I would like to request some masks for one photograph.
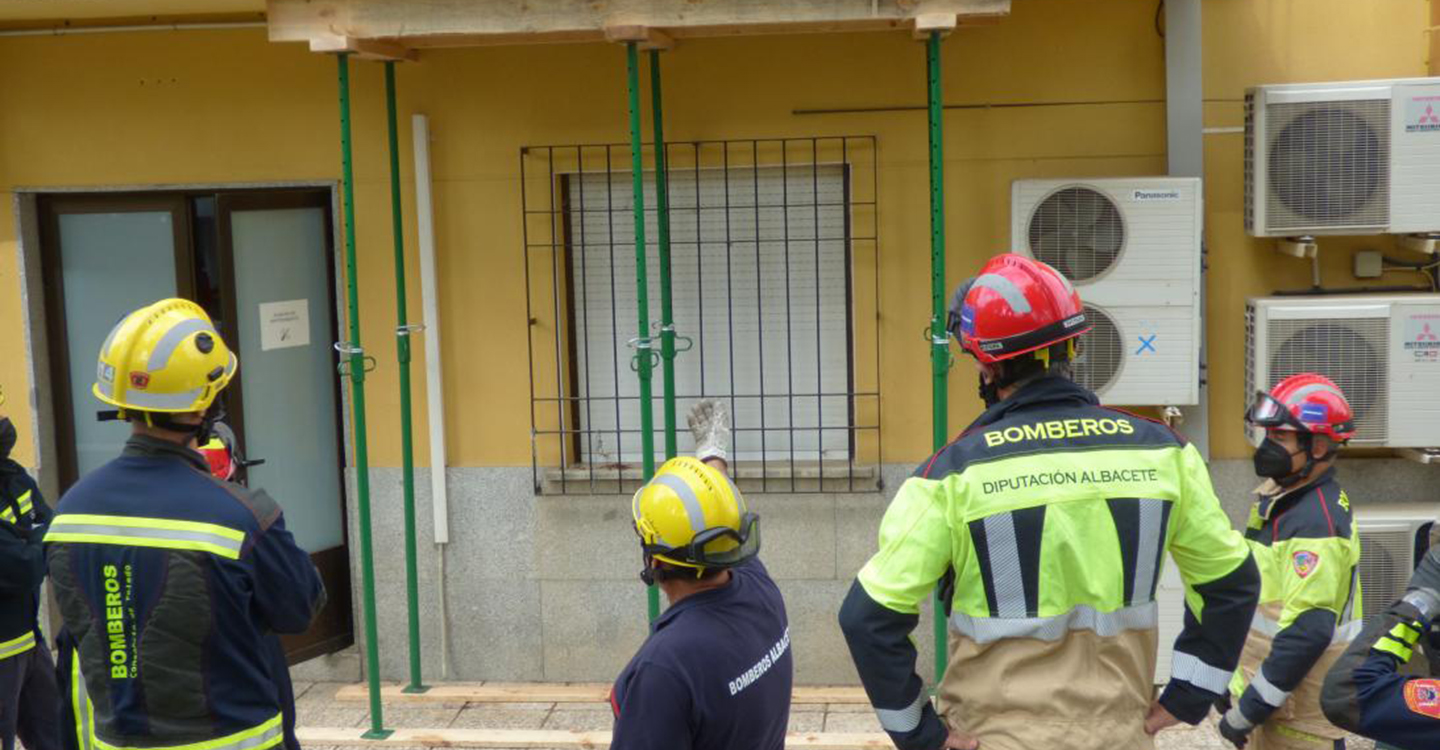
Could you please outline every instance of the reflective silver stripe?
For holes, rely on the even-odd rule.
[[[20,496],[17,502],[19,513],[23,516],[33,510],[33,503],[31,499],[32,491],[27,491]],[[11,507],[7,504],[3,509],[0,509],[0,520],[4,520],[14,523],[18,523],[18,519]]]
[[[1244,732],[1251,729],[1255,726],[1240,710],[1238,704],[1230,708],[1226,713],[1224,717],[1227,722],[1233,727]]]
[[[1250,684],[1264,703],[1274,708],[1280,708],[1290,696],[1290,692],[1279,689],[1264,676],[1263,668],[1257,670]]]
[[[923,707],[928,699],[926,692],[923,688],[910,706],[902,709],[884,709],[876,707],[875,712],[883,729],[889,732],[900,733],[911,732],[919,726],[923,713]]]
[[[111,329],[103,343],[101,349],[101,354],[107,354],[116,335],[123,324],[126,318],[122,316],[122,319]]]
[[[1225,693],[1232,676],[1230,672],[1211,666],[1192,654],[1176,650],[1173,654],[1171,665],[1171,679],[1187,682],[1214,693]]]
[[[199,529],[166,528],[81,522],[67,519],[63,514],[53,521],[46,535],[46,542],[96,543],[199,550],[209,552],[237,560],[244,543],[244,533],[215,526],[216,533]],[[225,534],[220,531],[228,531],[240,538]]]
[[[36,642],[34,632],[30,631],[23,635],[9,641],[0,644],[0,661],[16,655],[26,652],[35,646]]]
[[[1298,389],[1287,399],[1286,406],[1293,406],[1298,404],[1303,401],[1306,396],[1316,392],[1324,392],[1331,393],[1343,399],[1343,395],[1336,389],[1324,384],[1317,383],[1304,386]]]
[[[1009,513],[997,513],[983,519],[988,549],[994,591],[997,601],[993,603],[1000,618],[1024,618],[1027,614],[1021,565],[1015,531],[1013,515]]]
[[[155,393],[129,388],[124,400],[130,407],[140,409],[170,409],[183,410],[192,407],[200,397],[204,389],[200,388],[185,392],[170,394]]]
[[[261,734],[241,740],[231,744],[216,746],[208,750],[250,750],[254,748],[260,748],[278,744],[282,738],[283,730],[283,725],[278,724]]]
[[[199,318],[192,318],[181,321],[168,330],[152,350],[148,359],[146,369],[151,372],[159,371],[165,368],[174,352],[187,336],[200,332],[216,333],[214,328],[209,322]]]
[[[1360,620],[1352,620],[1337,627],[1331,639],[1331,644],[1346,643],[1354,640],[1363,629],[1364,622]],[[1251,629],[1259,634],[1273,639],[1280,631],[1279,623],[1258,612],[1252,618]]]
[[[957,611],[952,614],[950,624],[956,632],[982,645],[1003,639],[1030,638],[1051,642],[1060,640],[1072,631],[1091,631],[1103,637],[1112,637],[1126,631],[1155,629],[1158,622],[1158,606],[1153,602],[1101,613],[1090,607],[1081,605],[1064,614],[1047,617],[1021,618],[997,618],[972,616]]]
[[[698,534],[706,529],[705,517],[697,496],[691,487],[679,477],[673,475],[665,474],[651,480],[657,484],[668,488],[678,496],[684,506],[693,533]]]
[[[1162,539],[1163,500],[1153,499],[1139,499],[1138,503],[1139,511],[1139,523],[1134,588],[1130,597],[1131,602],[1146,602],[1152,600],[1157,565]]]
[[[90,703],[87,686],[79,667],[79,657],[78,646],[69,652],[72,665],[72,709],[74,713],[77,725],[77,741],[79,750],[91,750],[95,737],[93,727],[93,710]]]
[[[1031,312],[1031,308],[1023,293],[1013,282],[1003,276],[996,274],[982,274],[974,280],[972,288],[976,287],[989,289],[1001,295],[1015,313],[1022,314]]]

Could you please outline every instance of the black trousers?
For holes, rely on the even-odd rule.
[[[14,750],[17,737],[27,750],[60,750],[60,704],[54,665],[49,649],[43,641],[38,639],[35,647],[21,654],[0,661],[0,750]]]

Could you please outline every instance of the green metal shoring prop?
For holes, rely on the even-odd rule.
[[[668,192],[668,179],[664,137],[660,61],[660,51],[652,48],[649,55],[651,83],[656,179],[658,244],[661,300],[661,348],[663,383],[663,415],[665,450],[666,459],[674,458],[678,453],[676,432],[675,375],[676,339],[673,314],[671,276],[671,253]]]
[[[634,230],[636,253],[638,336],[634,341],[636,352],[634,368],[639,378],[643,480],[647,482],[653,477],[655,469],[651,379],[654,355],[649,329],[647,258],[645,231],[642,136],[641,129],[639,66],[637,44],[627,41],[627,74],[633,191]],[[659,616],[659,590],[653,585],[647,589],[647,613],[651,622]]]
[[[358,514],[361,551],[363,617],[366,643],[366,671],[368,681],[371,727],[362,737],[369,739],[383,739],[392,733],[384,727],[380,689],[373,551],[370,509],[364,382],[367,360],[359,343],[361,339],[355,240],[354,179],[353,173],[348,55],[337,54],[342,158],[342,190],[345,227],[345,274],[348,305],[349,341],[337,343],[336,348],[349,359],[339,367],[341,374],[349,376],[351,383]]]
[[[397,314],[396,342],[399,367],[404,533],[406,571],[409,661],[409,683],[404,689],[404,693],[424,693],[429,689],[422,682],[415,511],[410,369],[411,357],[410,336],[420,326],[411,326],[407,320],[407,304],[396,104],[395,62],[391,60],[384,63],[387,115]]]
[[[949,342],[946,327],[946,296],[944,210],[944,184],[941,69],[940,60],[941,33],[937,31],[930,34],[927,40],[927,80],[930,195],[932,308],[931,335],[933,379],[933,447],[937,452],[948,443],[948,402],[947,379],[950,362]],[[948,662],[947,623],[938,587],[933,602],[934,643],[936,684],[942,681]]]

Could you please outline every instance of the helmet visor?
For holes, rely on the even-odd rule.
[[[1307,431],[1306,427],[1295,418],[1288,408],[1264,391],[1257,391],[1255,398],[1245,415],[1247,434],[1252,446],[1258,447],[1265,437],[1266,431],[1272,429],[1286,429],[1300,431]]]
[[[703,567],[731,568],[759,553],[760,539],[757,514],[747,513],[741,517],[739,530],[725,526],[713,527],[702,531],[695,535],[688,544],[675,547],[660,545],[643,545],[646,554],[661,556]],[[734,543],[729,545],[721,544],[722,549],[708,549],[713,543],[728,539]]]

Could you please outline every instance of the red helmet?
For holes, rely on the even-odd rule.
[[[961,285],[951,303],[949,329],[964,348],[982,362],[991,363],[1008,359],[1079,336],[1090,329],[1080,298],[1069,281],[1049,265],[1025,256],[1008,253],[993,257],[982,269],[980,274]]]
[[[1355,434],[1354,413],[1342,391],[1332,380],[1315,373],[1301,373],[1285,378],[1268,393],[1259,392],[1246,417],[1247,424],[1258,428],[1288,430],[1325,435],[1335,442],[1344,442]]]

